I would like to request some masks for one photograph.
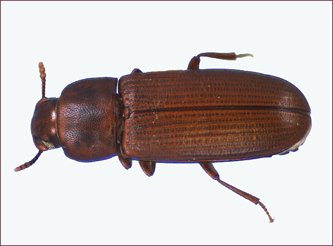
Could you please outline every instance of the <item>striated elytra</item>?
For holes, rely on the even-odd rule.
[[[117,155],[123,166],[127,169],[131,167],[133,159],[138,160],[141,167],[148,176],[153,176],[157,162],[182,162],[199,163],[209,176],[233,191],[263,208],[272,223],[273,221],[266,208],[257,198],[222,181],[212,163],[213,162],[253,159],[296,151],[305,140],[311,128],[310,108],[305,97],[294,85],[283,79],[273,76],[239,70],[217,69],[199,70],[200,57],[206,57],[229,60],[252,55],[248,54],[222,53],[201,53],[191,59],[187,71],[143,72],[135,68],[131,74],[119,78],[118,94],[116,90],[118,82],[116,78],[89,78],[72,83],[65,88],[59,98],[45,98],[45,69],[43,63],[39,64],[42,83],[42,99],[37,103],[31,125],[33,140],[39,152],[32,160],[16,168],[16,172],[33,165],[44,150],[62,147],[67,157],[82,162],[91,162],[107,159]]]

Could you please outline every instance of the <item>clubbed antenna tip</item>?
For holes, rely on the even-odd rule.
[[[39,62],[39,68],[40,76],[42,83],[42,98],[45,98],[45,91],[46,77],[45,68],[43,62]]]

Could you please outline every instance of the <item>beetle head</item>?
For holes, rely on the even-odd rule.
[[[58,98],[42,98],[36,105],[34,113],[31,124],[31,131],[33,138],[35,144],[38,149],[43,151],[60,147],[60,142],[57,130],[57,108]]]
[[[40,75],[42,82],[42,99],[37,102],[31,124],[31,130],[34,142],[36,146],[39,150],[38,154],[30,161],[16,168],[15,167],[15,171],[19,171],[24,169],[30,166],[35,163],[43,151],[50,149],[56,148],[60,147],[60,143],[57,131],[57,108],[58,98],[45,98],[45,87],[46,77],[44,65],[40,61],[39,66]]]

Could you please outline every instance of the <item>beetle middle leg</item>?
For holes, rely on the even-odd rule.
[[[142,71],[140,69],[136,68],[132,70],[131,74],[142,73]]]
[[[220,180],[218,172],[217,172],[212,163],[213,162],[199,162],[199,163],[201,166],[210,177],[217,181],[224,186],[238,194],[243,197],[249,200],[255,204],[257,205],[258,204],[262,207],[268,216],[270,221],[271,222],[275,221],[274,220],[270,215],[268,211],[264,205],[258,200],[260,199],[256,197],[237,188],[233,186],[232,186],[225,182],[221,180]]]
[[[156,161],[145,161],[139,160],[139,163],[142,169],[146,175],[150,177],[151,176],[154,174],[156,166]]]
[[[251,54],[241,54],[237,55],[234,53],[219,53],[211,52],[207,52],[205,53],[201,53],[191,59],[188,66],[188,69],[199,69],[200,59],[200,57],[206,57],[218,59],[227,60],[235,60],[238,58],[249,56],[253,57],[253,55]]]

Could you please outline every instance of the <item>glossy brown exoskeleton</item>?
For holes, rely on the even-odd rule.
[[[144,172],[149,176],[154,174],[156,162],[186,162],[199,163],[212,178],[233,191],[260,206],[265,210],[271,222],[273,221],[264,205],[255,197],[220,180],[219,175],[211,162],[242,160],[265,157],[297,150],[305,140],[311,128],[310,108],[303,94],[292,84],[281,78],[247,71],[214,69],[204,70],[199,69],[200,57],[207,57],[234,60],[251,54],[236,55],[232,53],[202,53],[192,58],[186,71],[172,71],[143,73],[138,69],[134,69],[132,73],[120,78],[118,92],[116,92],[117,78],[93,78],[81,80],[67,86],[59,98],[45,98],[45,68],[41,62],[39,66],[42,80],[42,98],[37,104],[33,117],[31,127],[34,142],[39,151],[35,158],[15,169],[17,171],[27,168],[35,162],[44,150],[62,147],[67,157],[78,161],[89,162],[107,159],[117,155],[120,161],[126,169],[131,167],[132,159],[138,160]]]

